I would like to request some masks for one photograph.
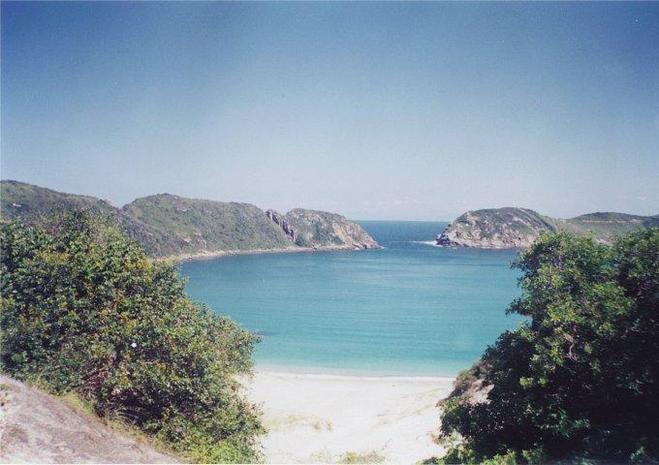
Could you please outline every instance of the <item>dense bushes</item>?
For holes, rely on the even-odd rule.
[[[13,223],[1,224],[2,270],[1,285],[1,357],[3,370],[18,378],[38,382],[57,394],[72,391],[89,400],[100,415],[118,417],[167,443],[191,460],[209,462],[246,462],[256,460],[255,437],[262,432],[257,409],[243,398],[236,376],[250,371],[255,338],[231,321],[191,302],[184,292],[184,285],[172,265],[150,261],[139,245],[126,239],[105,221],[82,214],[76,214],[55,223],[48,232]]]
[[[444,459],[445,463],[494,461],[491,463],[550,462],[561,460],[607,459],[614,462],[655,463],[659,455],[659,307],[659,228],[633,233],[620,239],[611,247],[598,244],[591,239],[559,234],[542,236],[529,250],[521,255],[515,266],[521,271],[522,296],[511,304],[509,311],[528,316],[528,322],[516,331],[504,333],[492,348],[488,349],[477,366],[460,379],[478,378],[479,386],[471,379],[472,391],[462,385],[445,403],[441,429],[444,437],[462,438],[460,445],[453,447]],[[474,400],[474,389],[480,391],[486,402]]]

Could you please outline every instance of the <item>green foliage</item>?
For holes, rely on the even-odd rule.
[[[377,451],[372,451],[368,453],[359,453],[352,451],[348,451],[341,459],[338,463],[347,464],[376,464],[384,462],[384,457],[376,452]]]
[[[91,403],[98,414],[121,419],[168,444],[175,450],[195,461],[244,462],[256,459],[255,437],[262,432],[257,409],[243,398],[236,376],[249,373],[255,337],[226,318],[218,317],[208,309],[191,302],[184,292],[184,284],[172,265],[149,261],[140,245],[125,238],[108,222],[82,214],[74,214],[59,222],[49,232],[17,223],[0,224],[2,261],[1,294],[1,358],[3,370],[17,378],[37,382],[55,393],[74,392]]]
[[[509,311],[527,316],[529,321],[518,330],[504,333],[484,354],[480,363],[480,381],[490,388],[486,402],[475,402],[466,396],[464,387],[445,402],[441,429],[445,437],[459,433],[464,440],[462,446],[451,449],[445,463],[475,463],[495,459],[504,464],[512,456],[515,462],[542,463],[548,460],[606,459],[632,463],[649,462],[659,457],[659,393],[657,389],[659,372],[659,228],[649,228],[618,239],[612,247],[598,244],[590,237],[577,237],[563,233],[542,236],[515,264],[522,274],[520,281],[522,295],[510,305]]]
[[[3,220],[19,220],[27,224],[43,224],[47,218],[55,214],[79,210],[84,210],[107,216],[112,216],[116,209],[107,202],[93,197],[63,193],[21,182],[8,180],[1,180],[0,185],[0,205]]]
[[[282,248],[292,246],[291,242],[281,228],[272,221],[256,206],[244,203],[229,203],[197,199],[189,199],[167,194],[161,194],[138,199],[123,207],[122,213],[148,226],[150,230],[159,233],[161,238],[154,253],[160,256],[220,250],[226,251]]]
[[[659,227],[659,217],[655,216],[641,216],[610,212],[599,212],[579,216],[566,220],[562,223],[558,222],[560,230],[576,234],[591,234],[596,238],[609,242],[613,240],[615,236],[629,233],[642,228]]]
[[[372,238],[358,225],[339,215],[311,210],[294,209],[285,216],[297,233],[297,241],[294,245],[282,228],[266,216],[265,212],[250,204],[185,198],[168,194],[160,194],[137,199],[120,209],[93,197],[62,193],[41,187],[15,181],[0,181],[0,208],[3,220],[16,220],[32,226],[46,227],[51,223],[53,214],[85,211],[108,218],[128,237],[140,243],[150,257],[174,257],[217,252],[267,250],[288,248],[297,246],[314,247],[345,245],[345,236],[360,244],[375,244]]]

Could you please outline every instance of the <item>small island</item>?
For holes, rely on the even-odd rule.
[[[542,215],[531,209],[510,207],[492,209],[481,209],[464,213],[447,226],[436,238],[436,244],[442,246],[472,247],[476,248],[499,249],[529,248],[542,233],[567,232],[579,235],[592,235],[599,243],[608,244],[618,235],[645,228],[659,226],[659,216],[643,216],[609,212],[600,212],[587,214],[568,219],[559,219]]]

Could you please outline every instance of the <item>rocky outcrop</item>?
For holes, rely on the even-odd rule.
[[[297,238],[295,231],[286,219],[285,216],[274,210],[270,209],[266,211],[266,216],[281,228],[284,232],[291,240],[293,242],[295,242]]]
[[[321,211],[304,209],[294,209],[283,215],[273,210],[267,210],[266,216],[279,225],[296,246],[315,249],[371,249],[380,247],[378,243],[359,225],[338,214]]]
[[[124,435],[105,424],[98,418],[68,404],[61,398],[52,396],[4,375],[0,375],[0,463],[180,463],[180,459],[156,450],[153,446],[135,437]]]
[[[502,208],[471,211],[467,212],[459,217],[444,230],[437,238],[437,245],[488,248],[505,248],[528,247],[533,243],[540,233],[556,229],[550,219],[543,216],[532,210],[519,208]]]
[[[496,209],[487,209],[466,212],[446,227],[442,233],[437,236],[436,241],[439,246],[451,246],[501,249],[516,248],[528,248],[542,232],[566,231],[576,234],[590,234],[603,243],[608,243],[617,235],[645,227],[659,226],[658,217],[647,217],[617,213],[593,213],[565,220],[548,217],[529,209],[507,207]]]

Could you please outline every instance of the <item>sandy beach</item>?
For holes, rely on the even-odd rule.
[[[378,246],[366,248],[356,247],[349,245],[342,245],[332,246],[330,245],[318,247],[304,247],[291,245],[290,247],[266,249],[227,250],[205,251],[190,253],[173,255],[155,258],[156,261],[164,261],[178,263],[178,262],[212,260],[218,258],[245,255],[258,255],[277,254],[300,253],[334,252],[341,251],[359,251],[379,249],[384,247]]]
[[[435,404],[451,391],[453,379],[429,377],[371,377],[284,373],[257,370],[253,380],[247,382],[249,398],[261,405],[268,433],[261,442],[267,463],[338,463],[348,452],[376,456],[378,461],[389,463],[413,463],[442,453],[443,449],[433,441],[439,426],[439,410]]]

